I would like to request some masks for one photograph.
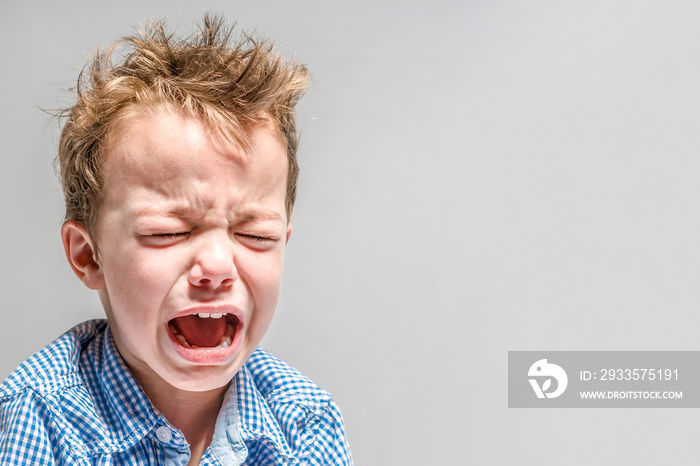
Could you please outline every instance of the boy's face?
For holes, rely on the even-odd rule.
[[[245,153],[216,139],[198,120],[164,112],[156,116],[136,118],[115,134],[105,155],[105,198],[100,211],[97,238],[97,280],[92,287],[98,288],[120,353],[144,386],[164,380],[176,388],[194,391],[216,389],[227,384],[260,342],[272,318],[278,299],[285,246],[291,231],[285,212],[287,169],[286,147],[277,133],[266,127],[256,127],[249,132],[250,152]]]

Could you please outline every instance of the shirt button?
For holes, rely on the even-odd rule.
[[[159,440],[164,443],[169,443],[172,438],[172,433],[170,429],[165,426],[159,426],[156,431],[156,435]]]

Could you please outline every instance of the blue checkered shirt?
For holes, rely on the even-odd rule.
[[[154,408],[118,353],[106,321],[98,320],[78,325],[18,367],[0,387],[0,465],[186,465],[189,459],[189,447],[183,434],[175,428]],[[340,411],[330,396],[297,371],[264,351],[258,348],[236,376],[225,396],[212,441],[201,460],[202,465],[352,465]]]

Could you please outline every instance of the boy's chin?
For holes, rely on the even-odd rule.
[[[169,376],[164,377],[165,381],[174,388],[181,391],[192,392],[197,392],[201,393],[226,389],[240,368],[238,368],[234,371],[231,371],[232,368],[227,368],[226,372],[221,372],[217,374],[194,370],[189,374],[185,376],[179,375],[175,377]]]

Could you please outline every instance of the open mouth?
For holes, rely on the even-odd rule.
[[[168,324],[173,335],[180,345],[187,348],[224,348],[230,346],[234,338],[240,320],[234,314],[220,313],[198,313],[172,319]]]

